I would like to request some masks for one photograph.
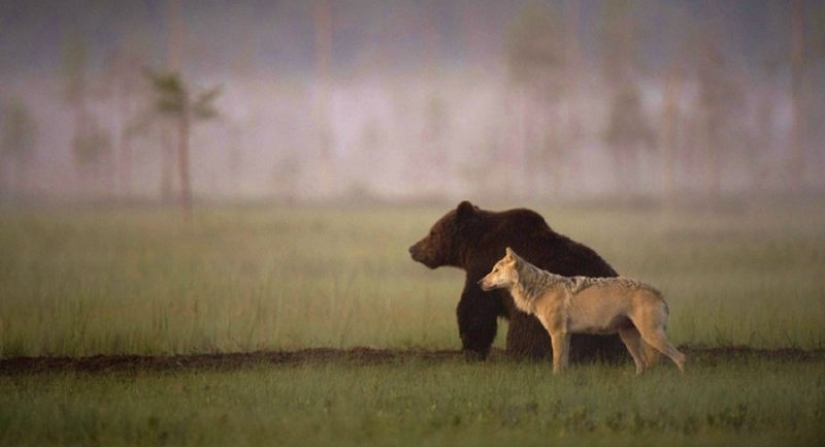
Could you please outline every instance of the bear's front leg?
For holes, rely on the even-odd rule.
[[[547,331],[536,317],[513,308],[509,319],[506,342],[506,352],[511,358],[536,360],[550,357],[552,351],[550,338]]]
[[[462,343],[462,350],[468,358],[482,360],[488,356],[497,331],[497,319],[500,313],[500,305],[492,294],[488,294],[481,290],[476,281],[472,281],[468,279],[457,307],[457,316],[460,336]]]

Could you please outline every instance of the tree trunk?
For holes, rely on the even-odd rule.
[[[179,120],[178,133],[178,159],[181,188],[181,205],[186,222],[191,221],[192,211],[192,198],[189,159],[189,139],[191,115],[188,105],[186,105]]]
[[[121,192],[125,198],[130,198],[132,194],[131,178],[132,164],[131,144],[128,138],[121,133],[119,138],[120,166],[120,170]]]
[[[171,129],[170,128],[171,123],[163,123],[161,134],[161,185],[161,198],[164,203],[170,203],[173,195],[172,176],[174,161],[174,151],[172,145]]]
[[[315,121],[318,134],[319,150],[319,156],[318,165],[319,173],[317,186],[321,195],[331,194],[335,185],[332,146],[333,148],[333,136],[330,119],[332,70],[333,23],[332,18],[332,7],[329,0],[321,0],[315,4],[313,15],[315,38],[315,65],[319,93]]]
[[[803,74],[805,62],[805,53],[804,49],[805,43],[804,14],[802,0],[794,0],[792,5],[791,18],[791,82],[793,110],[792,119],[792,138],[790,160],[790,178],[792,189],[797,190],[804,186],[804,173],[805,165],[804,156],[805,134],[804,123],[805,119],[803,83]]]
[[[718,119],[715,113],[709,113],[706,117],[706,124],[705,129],[706,140],[703,157],[705,164],[705,182],[707,196],[710,202],[714,204],[718,203],[721,196],[721,181],[720,152],[722,149],[722,143],[720,137],[721,131],[717,123]]]
[[[528,170],[529,159],[528,150],[529,116],[527,108],[528,107],[526,90],[525,86],[521,85],[517,87],[517,105],[518,109],[517,116],[517,142],[514,162],[516,167],[516,171],[513,177],[515,181],[513,189],[520,195],[526,195],[529,189]]]
[[[131,111],[130,103],[132,94],[131,90],[122,83],[118,92],[116,109],[118,124],[118,129],[115,153],[117,160],[117,176],[119,180],[119,191],[123,197],[128,198],[131,196],[131,180],[132,160],[130,140],[126,128],[126,123]]]
[[[83,144],[82,141],[88,133],[89,124],[88,113],[85,106],[85,99],[81,93],[73,105],[74,122],[73,137],[73,141],[75,156],[79,155],[75,152],[78,150],[77,144]],[[83,160],[83,155],[80,155],[81,158],[75,158],[78,170],[81,196],[85,196],[89,194],[89,188],[90,180],[85,166],[86,160]]]
[[[677,150],[678,141],[677,126],[679,111],[678,105],[681,94],[681,83],[680,64],[675,64],[668,76],[666,81],[664,99],[662,123],[662,141],[663,159],[662,176],[663,198],[666,202],[670,202],[674,198],[675,188],[674,174],[675,154]]]

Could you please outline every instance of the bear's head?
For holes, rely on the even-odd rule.
[[[431,228],[429,234],[408,249],[414,261],[419,262],[432,269],[443,266],[449,266],[460,267],[460,249],[462,241],[462,228],[476,216],[479,209],[466,200],[459,204],[457,208],[449,212],[437,221]]]

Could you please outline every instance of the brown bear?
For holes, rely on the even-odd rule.
[[[510,294],[502,289],[486,292],[479,287],[478,281],[487,274],[510,246],[530,262],[541,268],[560,275],[569,276],[613,277],[618,276],[615,270],[592,249],[552,230],[541,215],[529,209],[515,209],[499,212],[483,210],[464,200],[434,224],[428,235],[409,248],[412,259],[432,269],[444,266],[458,267],[466,272],[465,285],[457,307],[457,316],[462,349],[469,357],[486,358],[496,335],[499,316],[509,320],[506,343],[507,354],[517,358],[547,358],[552,355],[550,338],[538,319],[517,309]],[[613,360],[626,357],[626,350],[618,335],[574,334],[570,346],[570,361],[579,361],[595,359]]]

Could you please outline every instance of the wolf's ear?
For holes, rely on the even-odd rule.
[[[516,265],[520,265],[520,259],[521,259],[516,253],[516,252],[509,247],[506,247],[506,257],[510,260]]]
[[[458,221],[463,220],[468,218],[474,215],[479,209],[468,201],[462,201],[458,206],[456,210],[456,214]]]

